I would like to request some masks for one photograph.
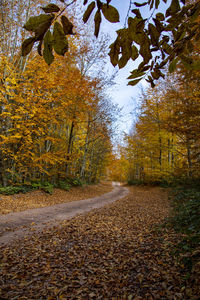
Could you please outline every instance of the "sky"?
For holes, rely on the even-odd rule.
[[[119,70],[116,66],[115,69],[118,69],[118,73],[115,80],[116,85],[108,91],[108,93],[114,103],[117,103],[122,110],[122,115],[119,121],[119,133],[129,132],[133,123],[134,116],[133,113],[134,109],[137,105],[138,101],[137,100],[139,95],[140,89],[141,84],[136,86],[127,86],[128,82],[127,78],[132,70],[136,68],[137,64],[133,62],[129,61],[127,65],[122,69]],[[117,8],[120,14],[120,22],[115,24],[104,21],[101,26],[101,31],[110,35],[111,39],[111,44],[116,38],[116,30],[123,28],[128,10],[130,1],[128,0],[118,1],[120,0],[112,0],[111,4]],[[108,59],[107,67],[111,70],[111,73],[114,68]]]
[[[130,74],[130,72],[137,68],[137,67],[142,60],[143,59],[139,58],[135,61],[130,60],[125,67],[119,70],[117,66],[114,68],[110,61],[109,55],[107,61],[105,68],[105,72],[109,72],[111,74],[117,70],[118,72],[114,82],[116,83],[114,86],[107,90],[107,94],[114,104],[117,104],[121,110],[121,116],[118,122],[118,129],[117,133],[119,142],[123,140],[123,132],[128,133],[132,130],[133,125],[137,118],[136,113],[135,113],[139,104],[139,98],[141,93],[141,89],[145,89],[149,87],[149,84],[145,80],[141,80],[140,83],[135,86],[128,86],[128,81],[127,79]],[[129,11],[130,0],[112,0],[110,4],[115,7],[116,7],[119,12],[120,16],[120,22],[116,23],[109,23],[103,16],[100,28],[100,33],[108,34],[110,37],[110,45],[114,42],[117,36],[116,30],[123,28],[126,20],[128,9]],[[153,10],[149,11],[149,5],[140,8],[141,13],[144,18],[149,18],[151,15]],[[160,12],[164,12],[169,4],[169,0],[168,5],[164,3],[164,0],[161,0],[158,10],[154,13]],[[91,16],[89,21],[93,23],[95,10]],[[87,6],[82,6],[84,12]],[[134,13],[130,13],[130,16],[134,17]],[[143,2],[142,0],[138,0],[138,2]],[[133,6],[132,9],[136,7]],[[102,1],[105,3],[106,1]]]
[[[138,105],[139,96],[142,88],[144,89],[150,86],[148,84],[144,79],[138,85],[134,86],[127,86],[128,82],[127,78],[130,74],[130,72],[136,68],[141,61],[134,62],[130,60],[124,68],[119,70],[115,81],[116,85],[108,91],[108,93],[114,103],[117,103],[122,110],[122,114],[121,121],[119,121],[119,132],[122,133],[124,132],[129,133],[136,117],[135,112],[134,114],[135,109]],[[120,16],[120,22],[114,24],[104,20],[101,25],[101,31],[110,35],[111,39],[111,44],[116,38],[116,30],[123,28],[126,19],[127,13],[129,8],[130,0],[112,0],[110,4],[118,9]],[[142,13],[143,17],[148,18],[152,12],[147,11],[149,6],[142,8]],[[159,7],[159,11],[164,12],[166,8],[166,4],[162,1]],[[107,67],[110,71],[114,70],[114,68],[111,64],[108,57]],[[134,14],[132,13],[129,15],[134,16]]]

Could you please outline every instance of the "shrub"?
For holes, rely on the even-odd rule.
[[[64,190],[69,191],[71,187],[71,186],[68,182],[64,181],[60,181],[58,185],[58,187]]]
[[[25,194],[25,193],[29,192],[33,190],[35,190],[35,188],[30,184],[26,184],[22,186],[20,186],[20,192]]]
[[[33,190],[36,189],[40,189],[42,187],[42,183],[40,182],[33,182],[31,185],[31,186]]]
[[[26,193],[33,190],[37,190],[39,189],[49,194],[52,194],[53,192],[53,188],[56,187],[60,188],[64,190],[69,191],[72,186],[81,186],[83,185],[82,181],[78,178],[67,178],[66,180],[60,181],[59,180],[58,184],[54,185],[47,181],[43,182],[39,181],[36,181],[19,186],[12,186],[4,187],[0,186],[0,194],[9,195],[15,194],[18,193]]]
[[[21,187],[12,186],[9,186],[5,187],[1,187],[0,190],[0,194],[8,195],[12,195],[20,192],[21,191]]]
[[[183,189],[179,189],[172,193],[171,198],[172,198],[173,214],[171,221],[176,229],[184,233],[191,233],[195,232],[200,229],[200,191],[193,189],[188,190],[181,188]]]
[[[146,185],[155,186],[168,187],[172,185],[166,180],[161,178],[159,179],[149,179],[143,180],[137,179],[129,180],[128,183],[130,185]]]
[[[184,254],[180,257],[182,257],[182,263],[189,269],[191,269],[197,259],[195,250],[199,247],[200,241],[200,191],[197,189],[187,189],[184,187],[182,187],[172,191],[170,197],[172,201],[172,214],[168,221],[169,224],[173,226],[173,227],[177,232],[181,232],[183,235],[181,239],[176,248],[177,255]]]
[[[72,185],[75,186],[83,186],[83,181],[82,183],[81,179],[77,178],[73,178],[75,179],[72,179]]]
[[[42,182],[40,189],[49,194],[52,194],[53,192],[54,185],[48,182],[44,182],[43,184]]]
[[[63,178],[63,182],[64,182],[70,185],[71,186],[82,186],[83,184],[84,183],[80,180],[82,179],[69,177],[64,179]]]
[[[138,179],[133,179],[135,180],[130,180],[128,181],[128,185],[142,185],[145,183],[143,181]]]

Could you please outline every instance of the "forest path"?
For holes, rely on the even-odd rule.
[[[102,207],[61,222],[56,222],[55,226],[46,227],[41,231],[29,231],[26,237],[0,247],[0,299],[19,299],[46,300],[65,299],[76,300],[80,299],[97,300],[108,299],[141,300],[171,299],[178,300],[199,299],[199,287],[197,274],[191,275],[196,278],[195,289],[191,288],[190,282],[188,286],[183,276],[183,270],[177,259],[171,252],[179,239],[178,234],[166,226],[160,226],[169,214],[170,204],[168,197],[168,191],[157,187],[140,187],[134,186],[128,188],[129,192],[125,198],[127,191],[125,187],[116,187],[113,192],[104,195],[95,200],[91,200],[85,204],[87,200],[79,201],[89,209],[93,207]],[[117,201],[113,201],[122,197]]]
[[[51,206],[40,208],[33,209],[29,209],[24,211],[14,213],[10,213],[6,215],[0,216],[0,245],[4,245],[8,244],[12,241],[30,234],[30,232],[33,233],[38,232],[45,228],[49,228],[55,226],[61,221],[73,218],[77,215],[85,213],[92,210],[92,209],[99,208],[122,198],[128,195],[128,189],[122,186],[118,183],[113,183],[114,188],[111,192],[92,198],[66,203],[58,204]]]

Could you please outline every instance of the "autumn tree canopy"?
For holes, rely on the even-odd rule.
[[[72,36],[70,53],[66,53],[65,57],[56,54],[55,62],[50,66],[37,54],[35,48],[27,57],[21,57],[21,43],[26,33],[22,26],[26,21],[30,12],[38,10],[45,1],[39,0],[34,2],[34,7],[32,1],[23,1],[15,0],[12,7],[5,1],[0,14],[1,41],[0,52],[0,186],[31,183],[33,181],[48,182],[59,186],[65,179],[74,178],[88,182],[97,182],[104,173],[107,160],[112,149],[111,138],[113,134],[112,124],[118,113],[117,107],[111,103],[105,92],[106,83],[110,85],[108,75],[104,75],[104,81],[102,77],[107,38],[103,36],[97,41],[89,41],[86,37]],[[95,64],[100,61],[100,72],[93,72],[94,67],[98,71]]]
[[[124,144],[120,149],[120,157],[117,164],[127,168],[120,167],[121,172],[120,176],[134,182],[160,183],[165,182],[172,183],[178,180],[198,180],[200,172],[200,151],[199,153],[200,137],[199,131],[200,125],[200,116],[199,71],[192,70],[188,71],[183,65],[179,65],[177,71],[173,74],[168,74],[165,80],[161,82],[153,89],[149,89],[141,94],[138,117],[130,133],[125,135]]]

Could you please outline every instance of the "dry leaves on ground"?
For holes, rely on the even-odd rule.
[[[185,287],[182,277],[182,270],[173,256],[169,252],[170,247],[177,239],[176,233],[166,228],[162,233],[155,229],[155,224],[161,223],[168,213],[169,205],[166,192],[159,188],[146,188],[134,187],[126,198],[118,201],[105,207],[64,222],[61,226],[46,230],[41,233],[30,238],[1,249],[0,293],[1,299],[46,299],[50,300],[59,299],[148,299],[198,299],[198,295],[194,294],[192,289]]]
[[[12,212],[17,212],[35,208],[44,207],[57,204],[70,202],[99,196],[112,190],[112,184],[104,182],[98,185],[92,185],[80,187],[73,187],[68,191],[63,190],[59,189],[54,189],[53,193],[54,194],[50,195],[40,190],[29,192],[25,194],[20,193],[18,194],[8,196],[0,195],[0,214],[6,214]]]

